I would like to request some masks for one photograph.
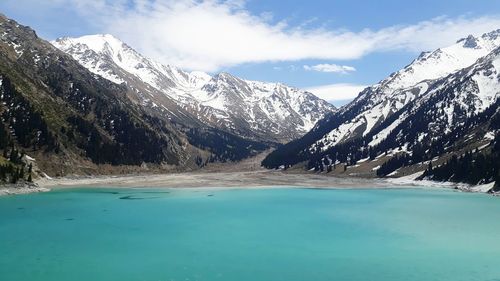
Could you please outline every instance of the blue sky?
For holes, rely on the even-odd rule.
[[[251,0],[212,1],[176,0],[1,0],[0,11],[23,24],[33,27],[41,37],[51,40],[63,36],[77,36],[99,33],[111,33],[149,57],[190,70],[202,70],[212,73],[226,71],[247,79],[279,82],[303,88],[323,90],[320,96],[339,105],[350,99],[364,86],[375,83],[409,63],[422,51],[430,50],[448,45],[469,34],[479,35],[500,27],[500,1],[431,0],[409,1],[384,0],[374,1],[333,1],[313,0],[305,1],[291,0],[287,1]]]

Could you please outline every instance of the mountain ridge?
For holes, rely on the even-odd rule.
[[[26,168],[24,164],[36,165],[39,177],[47,174],[58,176],[74,173],[100,173],[139,170],[142,165],[156,169],[173,170],[179,166],[189,170],[196,167],[195,158],[202,155],[201,151],[189,145],[185,138],[172,124],[151,122],[152,117],[127,98],[128,89],[103,79],[95,79],[91,73],[70,57],[36,35],[33,30],[3,16],[0,16],[0,75],[2,82],[0,89],[2,102],[0,109],[2,117],[0,124],[2,143],[1,147],[4,151],[2,161],[9,165],[13,164],[21,171]],[[16,178],[14,172],[7,175],[3,174],[3,180]],[[37,159],[22,162],[18,159]]]
[[[488,113],[489,118],[494,118],[498,113],[499,82],[498,57],[500,42],[500,29],[476,38],[470,36],[449,47],[422,54],[409,65],[378,83],[362,91],[355,100],[332,115],[322,120],[305,136],[278,149],[272,153],[262,162],[267,168],[288,167],[306,161],[306,168],[318,171],[332,171],[339,165],[344,168],[336,174],[362,174],[366,176],[400,176],[409,172],[423,172],[424,166],[416,167],[417,163],[428,161],[431,155],[435,165],[447,160],[454,148],[458,154],[465,147],[472,149],[485,145],[489,149],[494,146],[494,139],[487,145],[478,137],[469,136],[481,128],[485,130],[482,134],[498,135],[498,131],[492,123],[484,118],[477,117]],[[459,140],[452,134],[471,137],[475,140],[458,145]],[[393,158],[398,159],[384,166],[385,172],[378,171]],[[491,169],[499,169],[494,164]],[[467,126],[473,119],[475,123]],[[459,60],[465,55],[465,59]]]

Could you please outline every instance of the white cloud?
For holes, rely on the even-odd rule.
[[[162,62],[177,65],[184,68],[214,71],[227,67],[245,63],[288,61],[297,61],[306,59],[347,60],[357,59],[374,52],[397,50],[421,51],[434,49],[448,45],[469,34],[479,35],[500,27],[500,15],[473,17],[468,16],[453,18],[441,17],[408,25],[391,26],[377,30],[367,29],[357,32],[342,29],[334,30],[322,28],[311,28],[307,21],[297,26],[290,26],[284,21],[271,24],[272,14],[266,12],[256,16],[246,9],[245,1],[239,0],[224,1],[220,0],[48,0],[22,0],[23,5],[31,3],[30,9],[43,6],[43,11],[51,10],[46,17],[59,16],[60,11],[71,9],[82,18],[102,32],[114,34],[141,52]],[[19,0],[1,0],[18,6]]]
[[[313,66],[305,65],[303,66],[305,70],[310,71],[326,72],[331,73],[337,73],[346,74],[349,72],[353,72],[357,70],[354,67],[350,66],[331,64],[319,64]]]
[[[320,29],[312,30],[290,27],[283,23],[271,25],[264,19],[252,15],[247,11],[219,2],[212,1],[199,3],[190,1],[185,3],[163,4],[157,2],[152,9],[136,9],[128,12],[124,15],[110,16],[105,24],[108,32],[116,35],[148,55],[164,62],[190,69],[213,71],[226,67],[250,62],[255,63],[269,61],[295,61],[305,59],[347,60],[360,58],[372,52],[400,49],[415,51],[429,50],[448,45],[469,34],[479,34],[490,31],[500,26],[500,18],[490,18],[486,17],[474,19],[464,18],[452,19],[440,18],[418,23],[414,25],[390,27],[376,31],[367,30],[357,33],[346,31],[341,32]]]
[[[307,88],[305,90],[310,92],[320,98],[330,102],[351,100],[355,98],[361,91],[368,86],[362,85],[343,83],[336,84],[325,85]]]

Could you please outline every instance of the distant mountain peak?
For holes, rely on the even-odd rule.
[[[96,52],[106,51],[106,49],[110,50],[117,51],[124,49],[131,49],[129,46],[116,37],[112,35],[108,34],[97,34],[95,35],[86,35],[78,38],[66,37],[62,37],[55,40],[55,44],[60,45],[75,45],[79,44],[87,46],[90,49]]]
[[[482,37],[488,40],[497,40],[500,36],[500,29],[499,29],[483,34]]]
[[[456,42],[458,43],[462,43],[463,41],[463,47],[466,48],[478,48],[479,46],[478,38],[472,35],[469,35],[469,36],[465,38],[458,41]]]
[[[242,80],[238,78],[227,72],[221,72],[217,74],[212,78],[215,80],[225,81],[238,80]]]

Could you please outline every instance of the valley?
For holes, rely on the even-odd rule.
[[[141,54],[112,35],[90,35],[77,38],[63,37],[50,43],[38,37],[33,30],[2,15],[0,42],[4,55],[0,65],[2,127],[0,131],[0,145],[6,165],[0,175],[5,182],[29,181],[27,173],[38,183],[53,179],[91,176],[178,173],[220,173],[257,171],[262,176],[261,166],[287,172],[269,173],[293,178],[296,173],[312,176],[324,174],[338,178],[395,178],[412,176],[414,180],[431,180],[476,185],[498,182],[499,168],[499,147],[500,31],[496,30],[477,37],[471,36],[458,40],[454,45],[423,53],[406,67],[364,90],[350,104],[337,108],[306,91],[282,84],[245,80],[225,72],[212,75],[198,71],[187,72],[174,66],[162,64]]]

